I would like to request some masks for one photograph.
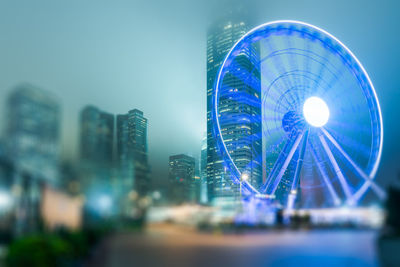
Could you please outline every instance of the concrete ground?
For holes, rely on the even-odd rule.
[[[151,225],[145,231],[140,233],[127,232],[117,233],[106,238],[94,252],[87,265],[96,267],[109,266],[115,267],[124,266],[240,266],[346,266],[352,267],[363,266],[378,266],[378,262],[375,247],[376,233],[372,231],[342,230],[283,231],[261,231],[256,233],[240,234],[201,233],[189,228],[170,225]]]

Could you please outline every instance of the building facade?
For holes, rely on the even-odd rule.
[[[184,154],[180,154],[178,155],[174,155],[169,157],[169,199],[174,203],[180,204],[186,202],[197,202],[196,196],[196,192],[200,186],[199,179],[196,179],[195,174],[195,160],[194,158]]]
[[[200,202],[203,203],[208,203],[208,196],[207,189],[208,191],[207,184],[207,136],[204,136],[202,140],[199,165],[201,185],[200,188]]]
[[[97,216],[101,212],[99,206],[101,196],[105,196],[115,199],[117,188],[113,185],[113,154],[114,132],[114,125],[115,117],[113,114],[103,111],[96,107],[90,105],[83,108],[80,114],[80,145],[79,186],[85,197],[85,221],[88,222]],[[116,206],[114,210],[118,210]]]
[[[114,122],[114,115],[100,110],[93,106],[87,106],[81,111],[80,118],[80,150],[81,160],[89,162],[92,162],[104,165],[104,164],[108,165],[112,163],[113,159]]]
[[[149,193],[150,187],[151,187],[149,174],[150,170],[148,162],[147,133],[147,118],[145,118],[142,111],[135,109],[125,114],[117,116],[117,156],[121,171],[125,177],[128,177],[132,174],[132,182],[133,188],[139,196],[144,196]],[[127,183],[129,183],[129,178],[128,178]]]
[[[261,83],[249,85],[239,78],[228,73],[224,78],[225,87],[220,91],[219,106],[219,110],[230,114],[237,119],[221,124],[221,133],[226,141],[226,145],[234,162],[242,172],[247,172],[249,178],[249,182],[255,186],[259,186],[262,182],[262,161],[261,157],[262,143],[260,134],[261,130],[261,121],[252,119],[245,123],[237,123],[242,118],[261,118]],[[249,29],[246,23],[240,19],[230,18],[225,18],[213,24],[210,28],[207,35],[207,168],[208,200],[212,202],[237,200],[240,196],[239,185],[232,182],[229,171],[225,168],[224,163],[219,153],[213,132],[212,105],[212,97],[214,84],[220,67],[225,57],[236,41],[246,33]],[[252,71],[259,69],[254,65],[259,64],[259,48],[255,47],[251,47],[235,59],[239,72],[241,68]],[[227,96],[237,92],[239,94],[255,96],[259,100],[259,104],[253,105],[238,101],[234,101]],[[256,77],[261,75],[256,73]]]
[[[60,129],[61,109],[58,101],[55,96],[48,92],[29,84],[23,84],[16,87],[10,94],[7,100],[7,119],[5,137],[6,143],[5,147],[7,158],[12,166],[11,171],[12,175],[7,178],[13,180],[6,182],[12,186],[13,200],[15,212],[14,234],[18,236],[27,233],[37,231],[40,224],[40,216],[39,207],[42,195],[43,186],[47,185],[58,186],[60,181],[59,177]]]
[[[49,183],[56,183],[58,176],[58,165],[60,150],[60,129],[61,109],[57,99],[52,94],[41,89],[28,84],[23,84],[15,88],[11,93],[7,101],[7,115],[6,136],[9,155],[18,167],[25,171],[33,174]]]

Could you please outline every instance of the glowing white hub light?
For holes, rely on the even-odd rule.
[[[329,110],[328,106],[326,104],[321,98],[313,96],[313,97],[308,98],[305,102],[303,106],[303,114],[306,121],[311,125],[317,127],[321,127],[325,125],[328,121],[330,113]]]

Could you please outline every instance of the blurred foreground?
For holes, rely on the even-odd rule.
[[[376,244],[377,232],[372,230],[334,230],[292,231],[288,230],[276,231],[264,231],[247,233],[223,234],[217,231],[213,233],[200,233],[191,228],[166,224],[148,225],[144,232],[124,232],[111,235],[104,240],[92,256],[89,262],[88,266],[238,266],[378,266],[378,260],[375,248]]]

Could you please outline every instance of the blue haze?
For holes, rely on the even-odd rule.
[[[109,112],[122,114],[133,108],[141,109],[149,121],[149,156],[154,178],[166,181],[169,155],[184,152],[199,156],[202,137],[206,127],[206,29],[233,1],[184,1],[180,0],[162,1],[40,1],[0,0],[0,96],[1,126],[4,126],[4,99],[12,87],[22,82],[28,82],[53,92],[61,99],[63,107],[63,157],[73,159],[77,153],[78,113],[85,104],[93,104]],[[263,1],[241,1],[247,5],[249,19],[253,20],[254,25],[277,19],[292,19],[305,21],[323,28],[337,37],[351,49],[364,65],[374,84],[382,107],[385,135],[382,163],[378,175],[379,181],[385,185],[391,182],[400,170],[400,125],[397,120],[400,113],[400,76],[398,72],[400,33],[400,20],[398,16],[400,1]]]

